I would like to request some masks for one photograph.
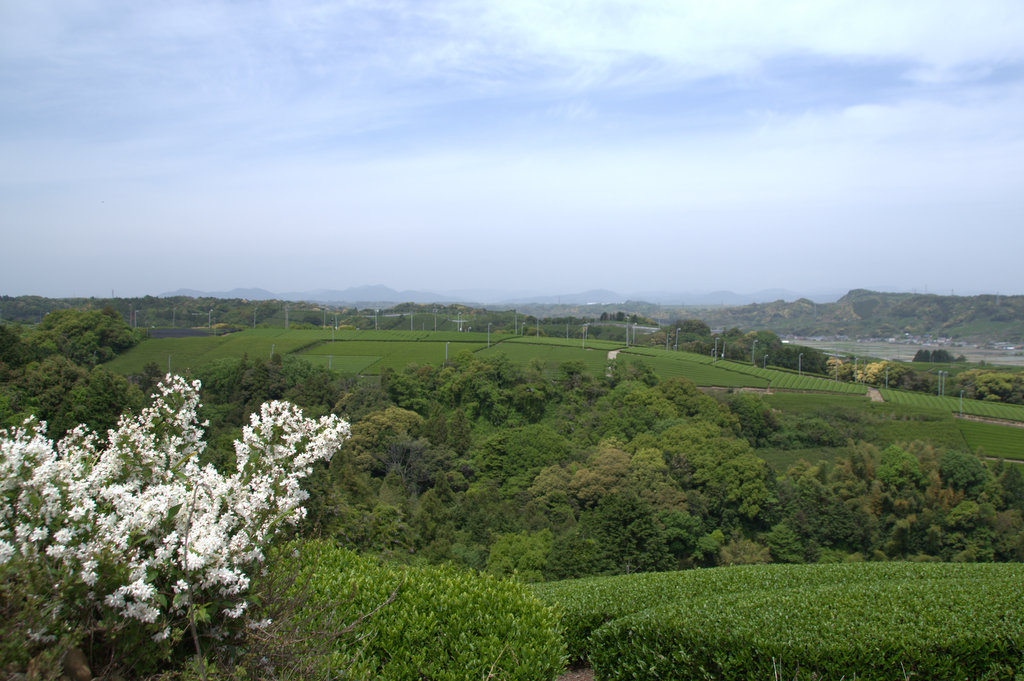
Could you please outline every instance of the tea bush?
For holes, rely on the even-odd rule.
[[[587,654],[601,679],[786,678],[827,678],[890,679],[913,675],[919,678],[1013,679],[1024,667],[1024,566],[1013,564],[964,565],[960,564],[865,563],[838,565],[791,565],[753,566],[568,582],[538,588],[543,598],[563,605],[565,629],[572,655]]]
[[[406,567],[383,563],[320,540],[289,544],[267,562],[271,570],[300,576],[295,587],[308,590],[307,608],[339,608],[346,612],[341,618],[354,622],[362,615],[368,615],[353,628],[353,636],[339,640],[339,647],[323,660],[324,670],[344,678],[392,680],[425,678],[436,681],[474,679],[538,680],[553,679],[564,666],[564,646],[557,628],[559,619],[556,609],[543,605],[525,585],[456,569],[450,566]],[[297,636],[301,638],[304,622],[297,618],[293,625]]]

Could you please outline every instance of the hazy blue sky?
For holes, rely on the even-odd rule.
[[[798,2],[565,0],[328,2],[0,0],[0,294],[62,295],[157,294],[182,287],[216,290],[253,286],[279,291],[375,284],[440,291],[477,288],[563,293],[587,289],[707,291],[781,287],[809,293],[861,287],[894,290],[1024,293],[1024,3],[1019,0],[806,0]]]

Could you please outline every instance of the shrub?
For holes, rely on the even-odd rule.
[[[889,563],[749,566],[667,574],[659,579],[614,578],[598,584],[568,582],[543,590],[547,598],[567,603],[566,612],[577,623],[566,622],[602,679],[781,678],[828,678],[889,679],[906,677],[995,679],[1012,678],[1024,661],[1024,567],[1015,564],[979,565]],[[609,608],[609,596],[618,591],[617,607]]]
[[[324,661],[322,673],[342,674],[342,678],[392,680],[425,678],[437,681],[471,679],[499,679],[531,681],[553,678],[564,665],[564,646],[557,628],[558,616],[554,609],[542,605],[527,587],[519,583],[463,571],[450,566],[406,567],[379,562],[322,541],[307,541],[290,544],[268,561],[271,573],[301,574],[297,584],[309,589],[308,608],[339,611],[338,619],[351,621],[368,614]],[[304,619],[293,621],[293,638],[303,638]]]
[[[235,444],[237,470],[229,476],[197,462],[205,445],[197,417],[199,383],[169,376],[158,388],[153,405],[136,417],[124,416],[105,442],[80,426],[55,445],[45,437],[45,424],[30,420],[23,427],[0,433],[0,585],[4,619],[0,630],[13,662],[87,643],[93,662],[143,672],[170,658],[184,641],[198,649],[201,635],[223,642],[244,628],[251,574],[277,530],[303,517],[301,480],[311,472],[312,463],[330,458],[348,435],[348,424],[332,416],[315,421],[304,419],[298,409],[281,401],[265,404]]]

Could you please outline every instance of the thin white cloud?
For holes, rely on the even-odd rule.
[[[187,251],[205,274],[224,262],[270,267],[285,254],[299,264],[290,275],[314,271],[319,252],[356,253],[346,275],[382,282],[381,263],[401,264],[408,287],[430,287],[414,278],[448,276],[446,287],[505,270],[475,264],[491,242],[512,262],[552,262],[549,285],[565,274],[557,254],[576,262],[620,258],[638,267],[625,281],[676,268],[674,248],[701,252],[695,270],[738,258],[750,270],[764,257],[766,229],[804,258],[835,249],[824,225],[884,239],[902,229],[954,229],[970,216],[1011,241],[1021,212],[1020,179],[1024,174],[1023,4],[1015,0],[931,1],[674,2],[597,0],[275,2],[36,0],[0,4],[0,211],[5,240],[30,253],[65,242],[68,273],[82,254],[102,255],[102,244],[116,244],[122,257],[161,249],[160,234],[208,244],[203,254]],[[416,260],[443,261],[464,262],[458,269],[416,270]],[[0,281],[30,281],[34,274],[13,265]],[[732,245],[762,244],[749,253],[728,255]],[[387,259],[376,258],[381,235],[389,235]],[[616,284],[594,279],[580,288]]]

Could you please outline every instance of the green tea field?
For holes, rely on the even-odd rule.
[[[958,426],[967,444],[972,452],[976,452],[980,449],[984,456],[1024,461],[1024,428],[994,424],[963,419],[957,419]]]
[[[880,392],[886,401],[949,413],[960,413],[987,418],[1015,421],[1024,421],[1024,405],[1006,404],[981,400],[972,400],[959,398],[896,390],[882,389]]]

